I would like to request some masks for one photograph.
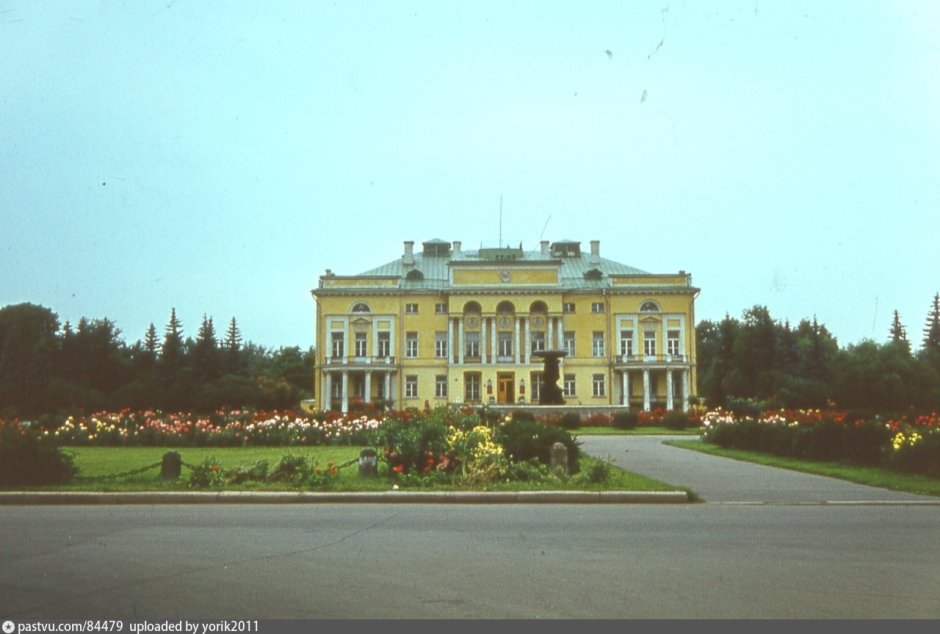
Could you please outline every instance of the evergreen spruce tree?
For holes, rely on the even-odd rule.
[[[192,349],[192,361],[194,376],[197,382],[203,383],[215,380],[219,377],[220,367],[218,346],[212,319],[205,314]]]
[[[890,336],[893,343],[898,344],[908,353],[910,353],[910,344],[907,338],[906,329],[901,322],[898,310],[894,310],[892,325],[890,331]]]
[[[167,384],[176,379],[179,372],[182,368],[184,360],[184,346],[182,336],[183,331],[181,323],[176,315],[174,306],[171,310],[170,319],[165,330],[159,363],[161,379]]]
[[[924,330],[923,351],[933,355],[940,355],[940,293],[936,293],[930,311],[927,318]]]
[[[223,347],[224,357],[224,372],[231,374],[239,374],[243,373],[242,336],[237,324],[236,318],[233,316],[228,327]]]

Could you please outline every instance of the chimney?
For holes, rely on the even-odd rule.
[[[599,264],[600,262],[599,250],[600,240],[593,240],[590,242],[591,246],[591,253],[590,264]]]
[[[414,257],[413,253],[414,241],[404,241],[404,253],[402,257],[402,262],[406,265],[414,265]]]
[[[455,259],[459,259],[462,257],[461,246],[462,246],[460,241],[453,241],[452,258]]]
[[[549,259],[550,255],[550,242],[547,240],[542,240],[540,243],[540,257],[543,259]]]

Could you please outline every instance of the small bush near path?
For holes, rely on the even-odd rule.
[[[70,456],[63,452],[54,442],[45,442],[36,434],[30,431],[29,427],[0,421],[0,488],[9,488],[23,486],[61,484],[70,482],[77,471]]]

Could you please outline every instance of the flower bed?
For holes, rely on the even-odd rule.
[[[782,456],[825,461],[844,461],[862,465],[881,466],[940,478],[940,417],[935,413],[929,415],[885,420],[878,418],[865,419],[850,417],[846,413],[815,410],[785,410],[766,412],[760,417],[737,417],[732,413],[719,410],[706,413],[702,426],[702,440],[722,447],[764,452]]]
[[[40,434],[66,446],[283,446],[341,444],[371,444],[382,421],[363,416],[358,418],[326,418],[322,420],[308,415],[242,411],[225,411],[202,417],[180,413],[168,414],[157,411],[136,412],[124,410],[117,413],[100,412],[86,417],[67,417],[61,424],[47,423],[42,426]]]

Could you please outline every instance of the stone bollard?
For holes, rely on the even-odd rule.
[[[562,442],[555,442],[550,449],[550,468],[555,471],[559,471],[564,475],[568,475],[568,449]]]
[[[366,448],[360,452],[358,462],[359,469],[358,474],[361,477],[377,477],[377,456],[376,451],[370,448]]]
[[[180,479],[182,462],[180,454],[174,451],[163,454],[160,474],[162,479]]]

